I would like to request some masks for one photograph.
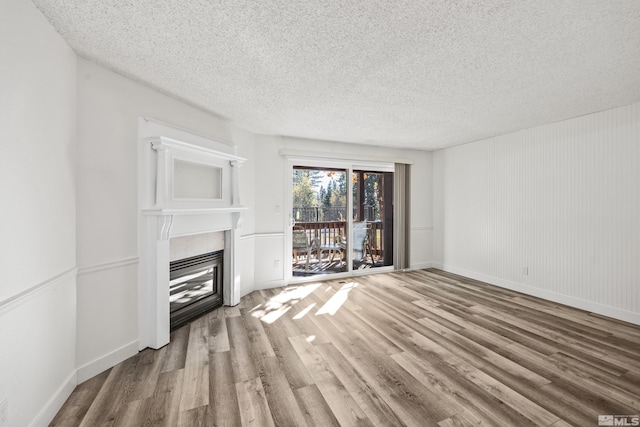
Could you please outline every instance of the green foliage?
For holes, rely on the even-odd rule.
[[[347,203],[346,196],[346,174],[342,172],[339,176],[338,180],[331,180],[332,187],[332,191],[330,197],[330,206],[335,207],[346,207]],[[343,181],[341,186],[339,180]]]
[[[315,191],[313,187],[311,173],[317,171],[301,170],[295,169],[293,172],[293,207],[314,207],[318,206],[318,202]]]
[[[346,211],[347,203],[347,175],[344,171],[303,169],[293,169],[293,198],[294,218],[298,221],[322,221],[341,220],[348,216]],[[381,219],[381,214],[384,208],[383,191],[384,173],[360,171],[355,171],[352,176],[354,208],[362,216],[362,220],[376,221]],[[358,200],[358,186],[362,186],[364,194],[364,200]]]
[[[364,205],[365,217],[361,219],[374,220],[379,220],[381,209],[383,205],[382,184],[383,174],[371,172],[364,172],[362,182],[359,182],[359,172],[355,171],[353,178],[353,194],[354,206]],[[364,201],[358,200],[358,185],[364,185]]]
[[[293,214],[296,221],[327,221],[344,219],[346,215],[347,199],[346,194],[347,185],[345,172],[327,170],[293,169]]]
[[[367,173],[364,180],[365,190],[365,205],[371,213],[372,217],[368,220],[380,220],[380,210],[383,197],[382,196],[382,180],[383,174]]]

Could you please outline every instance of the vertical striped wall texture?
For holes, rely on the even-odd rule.
[[[434,154],[434,265],[456,272],[510,287],[637,323],[640,318],[640,103],[435,152]]]

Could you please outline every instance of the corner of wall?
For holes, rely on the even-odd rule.
[[[79,384],[107,370],[129,358],[137,354],[139,350],[139,344],[137,339],[121,347],[110,352],[109,353],[81,366],[77,370],[77,378]]]

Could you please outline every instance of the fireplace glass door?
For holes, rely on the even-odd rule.
[[[222,279],[223,251],[218,251],[170,262],[170,322],[172,330],[217,307],[222,305]]]

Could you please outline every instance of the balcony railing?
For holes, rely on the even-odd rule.
[[[292,216],[296,222],[312,222],[335,221],[345,221],[347,209],[346,207],[294,207],[292,211]],[[376,211],[374,206],[364,206],[364,219],[368,221],[375,221],[376,217]],[[358,210],[354,206],[352,216],[354,219]]]
[[[323,221],[301,222],[296,221],[295,225],[301,227],[306,231],[310,241],[314,241],[317,245],[335,245],[341,242],[343,236],[346,236],[346,221]],[[368,221],[367,223],[370,228],[369,235],[372,253],[375,259],[379,259],[383,258],[383,240],[384,236],[383,229],[383,223],[380,221]]]

